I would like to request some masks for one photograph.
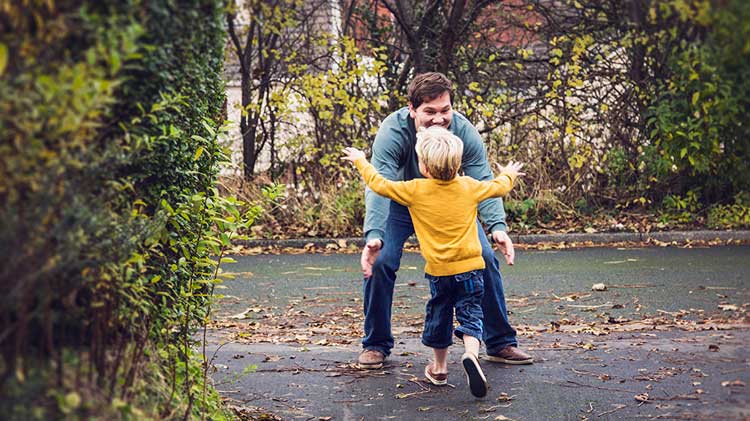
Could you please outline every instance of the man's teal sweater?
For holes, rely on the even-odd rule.
[[[415,148],[416,142],[416,129],[414,121],[410,116],[408,108],[404,107],[388,116],[382,123],[376,135],[372,148],[371,163],[384,178],[394,181],[404,181],[423,177],[419,171],[418,160]],[[464,146],[461,170],[466,175],[479,180],[492,180],[494,177],[487,160],[484,144],[476,128],[462,115],[454,111],[449,130],[463,141]],[[391,200],[380,196],[367,188],[365,193],[366,211],[364,230],[366,240],[378,239],[382,241]],[[482,201],[478,208],[480,216],[491,232],[499,230],[506,231],[505,213],[501,197]],[[448,202],[444,206],[451,206]]]

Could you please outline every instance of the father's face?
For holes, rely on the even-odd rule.
[[[450,126],[452,115],[452,108],[450,94],[446,91],[444,94],[428,102],[424,102],[415,109],[410,102],[409,105],[410,116],[415,120],[415,125],[418,129],[420,126],[426,128],[434,125],[438,125],[447,128]]]

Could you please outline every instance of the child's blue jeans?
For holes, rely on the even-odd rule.
[[[428,347],[440,349],[446,348],[453,344],[452,339],[453,334],[462,339],[464,334],[482,340],[482,323],[483,315],[481,305],[484,288],[484,283],[481,269],[455,275],[437,277],[427,274],[425,275],[430,285],[431,297],[426,306],[426,312],[422,343]],[[454,331],[453,326],[454,307],[456,318],[460,325]]]

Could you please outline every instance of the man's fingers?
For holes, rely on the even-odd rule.
[[[373,265],[377,258],[382,244],[380,240],[370,240],[363,249],[361,257],[361,265],[364,277],[368,278],[372,275],[372,271]]]

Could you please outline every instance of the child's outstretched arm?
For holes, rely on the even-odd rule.
[[[495,179],[488,181],[480,182],[477,191],[480,201],[489,198],[507,195],[512,189],[517,178],[526,174],[519,171],[524,165],[518,162],[511,161],[505,166],[498,166],[501,172]]]
[[[347,147],[343,149],[344,155],[342,159],[350,161],[353,163],[363,177],[366,184],[375,192],[380,195],[391,199],[403,205],[408,206],[412,197],[411,188],[413,183],[409,182],[396,182],[388,180],[378,173],[376,169],[366,160],[364,152],[352,147]]]

